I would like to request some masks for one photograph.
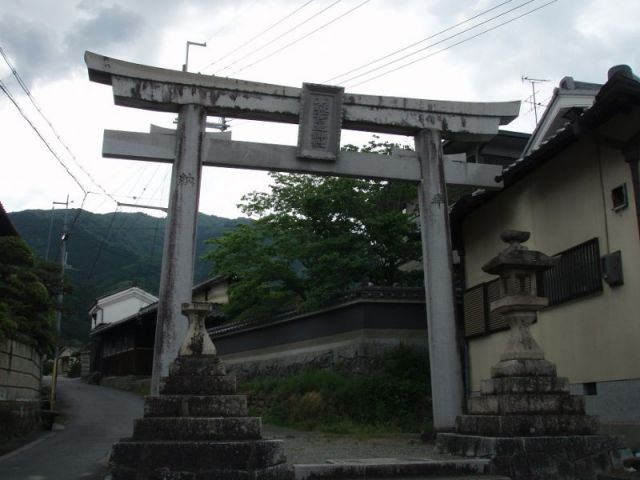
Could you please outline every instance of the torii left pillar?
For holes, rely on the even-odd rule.
[[[195,242],[203,152],[203,141],[206,125],[206,111],[202,105],[186,104],[179,109],[176,139],[176,153],[172,171],[169,204],[167,215],[159,291],[159,298],[154,347],[153,368],[151,382],[151,395],[158,395],[160,386],[160,379],[167,376],[170,363],[174,360],[187,331],[188,323],[180,310],[181,303],[191,303],[194,270]]]

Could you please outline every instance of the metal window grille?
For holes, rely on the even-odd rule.
[[[548,297],[550,306],[602,291],[601,266],[598,239],[594,238],[586,242],[575,246],[556,255],[560,260],[558,265],[540,274],[538,279],[539,295]]]
[[[567,301],[602,291],[601,266],[598,239],[595,238],[564,251],[555,256],[561,259],[556,267],[540,273],[537,279],[538,295],[548,297],[550,305],[554,305]],[[508,325],[502,315],[490,312],[490,303],[500,298],[499,279],[483,283],[466,290],[464,294],[464,319],[465,337],[479,336],[506,329]],[[526,283],[523,288],[530,289],[530,284]]]
[[[490,304],[499,298],[499,280],[497,279],[490,282],[480,284],[466,291],[464,295],[464,325],[466,337],[473,337],[502,330],[508,327],[502,315],[490,312]]]
[[[465,337],[474,336],[486,333],[486,328],[487,304],[486,302],[485,287],[483,283],[466,291],[464,295],[464,321]]]

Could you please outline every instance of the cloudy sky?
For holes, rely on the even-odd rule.
[[[536,84],[537,100],[544,105],[563,76],[602,84],[610,66],[623,63],[640,72],[639,30],[640,4],[637,0],[249,0],[25,0],[0,4],[0,45],[46,118],[42,117],[1,57],[0,79],[24,113],[64,164],[64,168],[6,95],[0,91],[0,200],[9,212],[32,208],[48,209],[68,195],[77,207],[84,197],[78,182],[88,192],[83,208],[98,212],[114,211],[117,205],[105,192],[122,202],[166,206],[170,168],[166,165],[101,158],[101,139],[104,128],[147,132],[151,123],[171,128],[175,116],[114,106],[110,87],[89,82],[83,58],[85,50],[133,62],[179,70],[184,62],[186,41],[207,42],[207,47],[190,47],[189,71],[294,86],[307,82],[343,85],[348,92],[418,98],[475,101],[524,100],[520,117],[506,128],[530,132],[536,124],[530,103],[531,87],[522,76],[549,81]],[[236,206],[244,192],[268,189],[268,177],[263,173],[206,167],[204,172],[200,211],[232,218],[240,214]],[[242,120],[231,120],[233,139],[289,144],[296,143],[296,126],[263,124]],[[372,137],[368,134],[344,131],[343,143],[364,144]],[[411,139],[399,137],[392,140],[411,143]]]

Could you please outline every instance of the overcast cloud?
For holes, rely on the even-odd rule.
[[[0,76],[26,114],[50,142],[87,190],[100,193],[101,186],[119,199],[163,206],[167,201],[168,166],[101,159],[101,138],[104,128],[147,131],[150,122],[172,128],[174,116],[114,106],[110,87],[89,83],[82,55],[87,50],[129,61],[179,70],[184,60],[186,41],[207,41],[207,48],[191,47],[189,69],[196,72],[215,62],[202,71],[262,82],[298,86],[303,82],[322,82],[495,7],[475,21],[427,41],[404,53],[414,51],[520,5],[514,12],[373,73],[345,82],[353,74],[337,78],[333,83],[346,84],[348,91],[378,95],[472,101],[527,100],[532,86],[520,79],[523,75],[550,81],[536,85],[537,101],[547,101],[561,78],[568,75],[583,81],[604,83],[609,66],[625,63],[640,72],[639,33],[640,3],[636,0],[559,0],[545,7],[546,0],[478,0],[371,0],[360,7],[360,0],[325,0],[270,0],[112,0],[23,0],[0,5],[0,44],[76,158],[72,159],[36,112],[0,58]],[[7,98],[0,96],[0,151],[4,169],[0,179],[0,199],[10,211],[32,208],[48,208],[69,193],[78,205],[83,195]],[[265,173],[206,168],[202,191],[201,211],[227,216],[239,214],[235,206],[244,192],[268,187]],[[295,144],[296,126],[268,125],[238,120],[231,123],[234,139]],[[520,117],[506,128],[530,132],[535,125],[529,105],[524,102]],[[84,206],[95,211],[113,211],[115,204],[105,196],[91,193]],[[537,7],[542,9],[459,45],[454,43]],[[233,55],[229,53],[245,42],[299,8],[298,12]],[[361,144],[371,135],[344,131],[343,142]],[[397,68],[426,55],[433,55],[404,68]],[[284,36],[267,47],[260,48],[278,35]],[[392,69],[396,71],[376,79],[371,78]],[[262,50],[239,60],[258,47]],[[309,18],[302,28],[293,27]],[[233,68],[219,70],[235,61]]]

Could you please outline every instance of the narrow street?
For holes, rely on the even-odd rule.
[[[85,384],[78,379],[63,378],[59,379],[58,389],[59,409],[64,412],[65,430],[57,432],[45,432],[40,439],[16,451],[0,457],[0,480],[53,480],[96,479],[101,478],[106,472],[107,461],[112,443],[121,438],[132,435],[133,419],[142,417],[144,400],[135,394],[98,386]]]

